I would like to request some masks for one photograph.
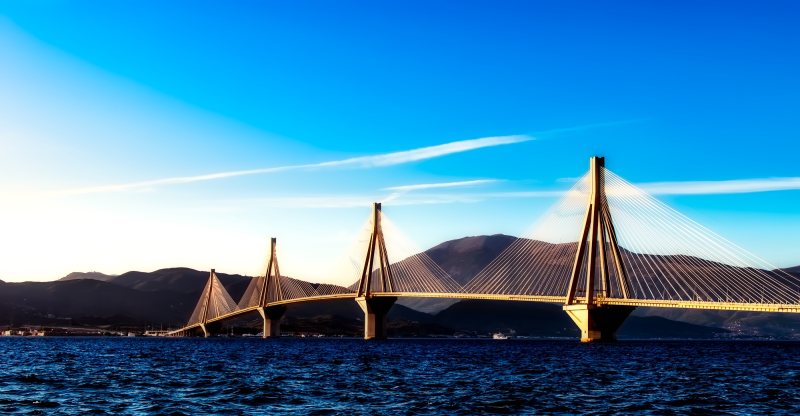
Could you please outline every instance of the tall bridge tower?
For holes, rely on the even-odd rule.
[[[373,226],[361,277],[358,286],[356,297],[356,301],[364,312],[364,339],[386,339],[386,324],[388,312],[397,300],[396,296],[373,297],[373,292],[394,293],[394,282],[381,223],[381,203],[374,203],[372,220]]]
[[[277,255],[277,243],[276,238],[272,237],[270,241],[270,254],[267,267],[260,294],[259,306],[258,311],[262,318],[263,322],[263,338],[276,337],[280,337],[280,322],[286,311],[286,307],[282,305],[272,306],[266,306],[271,302],[283,300],[283,293],[281,285],[280,272]]]
[[[577,325],[581,331],[581,342],[614,340],[618,328],[635,308],[631,306],[600,305],[597,298],[613,297],[628,299],[628,286],[625,267],[618,243],[605,191],[605,166],[603,157],[591,157],[590,165],[591,190],[569,282],[564,310]],[[612,272],[617,281],[613,286],[610,277]],[[583,288],[583,296],[579,296],[578,290],[579,286]],[[609,268],[609,253],[611,256],[613,269]],[[612,287],[621,292],[611,294]]]

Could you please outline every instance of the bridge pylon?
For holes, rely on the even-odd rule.
[[[211,302],[214,285],[213,284],[213,280],[215,277],[215,269],[211,269],[210,271],[206,302],[205,301],[205,306],[202,312],[200,328],[201,328],[204,337],[207,337],[211,334],[207,327],[208,316],[208,312]]]
[[[565,304],[563,308],[580,329],[582,342],[615,340],[617,330],[635,307],[603,305],[599,300],[612,296],[612,287],[614,296],[628,299],[628,287],[625,267],[619,246],[605,192],[605,180],[604,175],[605,161],[603,157],[591,157],[590,162],[591,190],[572,270]],[[583,296],[579,296],[579,283],[583,283]],[[612,270],[616,281],[613,285],[610,277]],[[613,263],[609,264],[609,252]],[[608,268],[613,265],[613,270]]]
[[[386,339],[386,319],[389,311],[398,297],[388,296],[375,297],[375,293],[390,293],[394,292],[393,277],[381,224],[381,203],[374,203],[372,220],[373,226],[363,268],[358,287],[356,301],[364,312],[364,339]],[[378,270],[373,269],[377,264]]]
[[[200,300],[202,307],[199,318],[199,329],[203,336],[204,337],[208,337],[219,330],[221,326],[217,323],[209,323],[209,311],[212,305],[214,297],[216,294],[214,289],[217,285],[221,286],[215,271],[215,269],[211,269],[209,275],[209,279]]]
[[[270,253],[267,267],[260,294],[259,306],[258,311],[263,321],[263,329],[262,338],[276,337],[280,337],[280,322],[286,311],[286,307],[281,305],[275,306],[269,306],[270,303],[283,300],[283,294],[281,286],[280,275],[277,253],[277,239],[273,237],[270,241]]]

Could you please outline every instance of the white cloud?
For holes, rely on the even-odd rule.
[[[271,167],[213,173],[200,175],[163,178],[144,181],[70,189],[50,192],[49,195],[75,195],[114,192],[146,190],[162,186],[175,185],[209,181],[245,176],[275,173],[298,170],[311,170],[333,168],[366,168],[383,167],[415,162],[478,149],[526,142],[534,140],[539,136],[546,137],[571,132],[642,122],[645,119],[638,119],[589,124],[553,129],[536,132],[532,135],[518,135],[496,136],[457,141],[414,149],[317,163]]]
[[[325,167],[378,167],[395,165],[424,160],[477,149],[502,145],[520,143],[534,140],[534,138],[526,135],[513,135],[509,136],[498,136],[452,142],[439,145],[425,147],[404,151],[346,159],[309,165],[302,165],[306,168]]]
[[[565,177],[561,178],[557,178],[556,182],[561,183],[566,183],[573,184],[577,182],[582,179],[584,178],[582,177]]]
[[[605,122],[581,125],[562,128],[557,128],[534,133],[533,135],[541,139],[547,138],[548,136],[566,133],[583,131],[593,129],[608,127],[612,127],[646,122],[652,119],[647,118],[641,118],[639,119],[634,119]]]
[[[356,208],[363,209],[369,207],[374,202],[381,202],[386,203],[390,201],[392,206],[429,205],[438,204],[467,203],[481,202],[483,198],[466,194],[441,194],[411,195],[406,194],[400,195],[393,195],[383,198],[365,195],[315,195],[249,199],[243,204],[241,200],[234,202],[230,202],[225,206],[216,207],[215,209],[223,210],[227,207],[234,209],[239,209],[243,206],[252,207],[317,209],[344,208]]]
[[[175,177],[119,184],[81,188],[52,192],[56,195],[72,195],[139,190],[143,190],[168,185],[174,185],[217,180],[236,177],[283,172],[297,170],[310,170],[330,168],[363,168],[384,167],[414,162],[489,147],[526,142],[535,138],[523,135],[512,135],[510,136],[498,136],[458,141],[437,145],[402,151],[309,164],[293,165],[223,172],[192,176]]]
[[[736,180],[709,181],[663,182],[658,182],[637,184],[636,186],[653,195],[699,195],[752,193],[776,191],[800,190],[800,177],[783,178],[744,179]]]
[[[561,198],[568,195],[569,190],[537,190],[494,192],[460,192],[415,194],[411,191],[472,186],[500,182],[497,178],[465,181],[407,185],[384,188],[383,190],[395,191],[385,197],[374,195],[316,195],[263,198],[229,201],[231,205],[217,209],[237,209],[243,206],[252,206],[282,208],[305,208],[309,209],[332,208],[365,208],[378,201],[396,206],[466,203],[474,203],[497,199]],[[745,193],[792,190],[800,190],[800,178],[774,178],[770,179],[758,179],[718,181],[667,182],[636,184],[637,188],[654,195],[699,195]],[[619,192],[619,190],[610,190],[610,192]]]
[[[477,186],[501,182],[501,180],[493,179],[481,179],[479,180],[471,180],[451,182],[430,183],[396,186],[384,188],[384,190],[403,192],[434,189]]]

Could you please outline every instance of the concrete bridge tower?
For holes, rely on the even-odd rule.
[[[276,337],[280,337],[280,322],[286,311],[286,307],[281,305],[275,306],[266,306],[271,302],[283,300],[279,267],[277,257],[276,238],[272,237],[270,245],[270,254],[268,264],[260,294],[259,306],[258,311],[262,318],[263,322],[263,338]]]
[[[387,315],[398,297],[387,296],[377,297],[373,296],[373,292],[393,293],[393,278],[381,224],[381,203],[373,203],[373,227],[357,292],[356,301],[364,312],[364,339],[385,339],[387,335],[386,331]],[[375,260],[377,256],[378,261],[378,270],[373,270],[376,265]],[[373,291],[373,285],[377,289]],[[372,280],[378,278],[377,282]]]
[[[623,322],[635,308],[630,306],[599,305],[596,296],[610,297],[612,289],[608,258],[609,251],[613,260],[613,271],[618,283],[614,287],[620,292],[613,295],[628,299],[628,288],[625,267],[618,243],[605,192],[604,165],[604,157],[592,157],[590,161],[590,171],[591,189],[588,204],[569,283],[564,309],[581,330],[581,342],[615,340],[616,332]],[[584,296],[579,298],[577,291],[579,281],[583,281],[585,290]],[[599,276],[599,291],[597,282]]]

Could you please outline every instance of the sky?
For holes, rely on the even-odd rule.
[[[431,1],[377,2],[45,1],[0,2],[0,280],[54,280],[76,270],[113,274],[181,266],[250,275],[262,273],[270,237],[277,237],[282,273],[313,281],[345,283],[329,266],[348,254],[376,200],[399,230],[421,250],[463,236],[503,233],[521,236],[587,169],[590,156],[606,156],[606,167],[692,219],[778,267],[800,265],[796,236],[800,235],[800,125],[800,4],[792,1],[745,2]]]

